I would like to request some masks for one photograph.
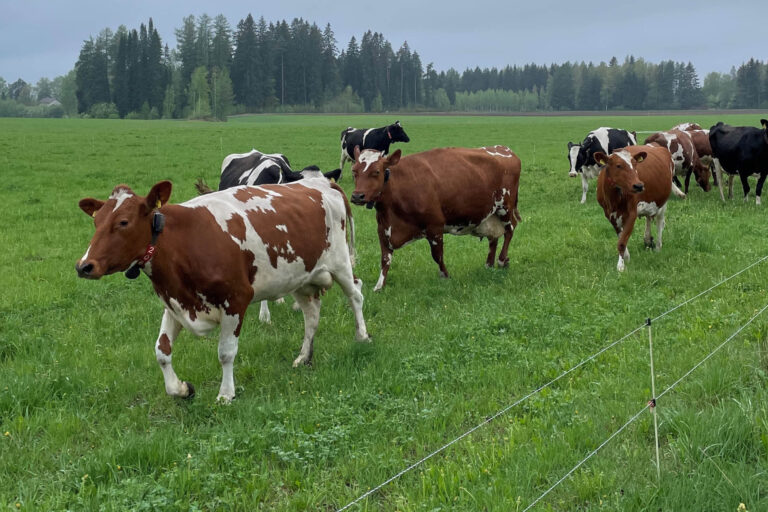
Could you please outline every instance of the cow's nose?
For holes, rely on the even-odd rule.
[[[94,268],[93,264],[88,262],[81,264],[79,262],[74,265],[79,277],[84,278],[90,276],[90,275]]]
[[[351,195],[351,201],[356,204],[362,204],[364,203],[365,195],[364,193],[356,193],[356,192]]]
[[[641,192],[644,190],[644,186],[642,183],[638,183],[633,185],[633,191],[636,192]]]

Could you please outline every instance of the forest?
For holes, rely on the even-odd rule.
[[[423,64],[419,53],[404,41],[396,50],[382,33],[368,31],[340,48],[330,24],[322,28],[301,18],[271,22],[248,15],[233,28],[223,14],[213,18],[205,15],[184,17],[180,28],[175,28],[175,47],[162,40],[151,18],[136,30],[121,25],[114,31],[108,28],[84,41],[73,69],[66,75],[29,84],[20,78],[11,84],[0,77],[0,116],[39,117],[83,116],[97,118],[184,119],[224,120],[230,114],[272,112],[484,112],[581,111],[768,108],[768,63],[752,59],[725,73],[711,72],[701,82],[692,63],[671,60],[653,63],[631,56],[599,63],[573,62],[485,68],[436,70],[432,63]]]

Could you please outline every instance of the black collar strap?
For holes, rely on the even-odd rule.
[[[156,210],[153,215],[152,226],[152,239],[146,250],[144,255],[139,260],[126,270],[125,275],[128,279],[134,279],[138,277],[141,268],[143,268],[152,258],[156,250],[156,242],[159,235],[163,230],[165,222],[165,219],[163,214]]]

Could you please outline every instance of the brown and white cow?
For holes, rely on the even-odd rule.
[[[660,251],[662,246],[662,233],[665,223],[666,206],[672,187],[672,179],[674,172],[674,165],[669,151],[664,147],[653,145],[629,146],[608,156],[603,153],[596,154],[595,159],[604,167],[598,176],[597,201],[603,207],[606,218],[610,221],[618,236],[618,257],[617,270],[621,271],[625,270],[625,261],[629,261],[630,255],[626,245],[638,216],[646,216],[646,229],[644,239],[646,247],[654,247],[654,241],[651,235],[651,218],[656,220],[657,230],[656,251]]]
[[[501,145],[475,149],[463,148],[440,148],[402,157],[399,149],[387,157],[376,151],[355,149],[355,163],[352,169],[356,187],[350,199],[354,204],[375,207],[381,253],[381,273],[374,292],[384,287],[391,263],[393,251],[414,240],[426,238],[430,245],[432,257],[438,265],[441,277],[449,277],[443,258],[443,233],[488,237],[490,247],[485,266],[493,267],[499,237],[505,236],[498,260],[499,266],[506,267],[508,263],[508,247],[520,218],[518,210],[518,187],[521,168],[520,159],[508,148]]]
[[[361,282],[353,276],[353,249],[346,239],[350,216],[349,204],[340,188],[322,178],[304,180],[287,185],[241,186],[201,196],[177,205],[167,204],[172,186],[169,181],[158,182],[143,198],[124,185],[117,186],[106,201],[89,198],[80,201],[79,207],[94,218],[95,233],[88,249],[75,266],[80,277],[98,279],[105,275],[125,271],[128,277],[136,277],[142,267],[165,307],[155,352],[164,377],[166,391],[169,395],[187,397],[195,394],[192,385],[178,379],[171,365],[172,346],[182,327],[199,336],[205,335],[220,324],[218,353],[223,373],[218,399],[229,402],[235,395],[233,365],[245,312],[250,303],[266,299],[274,300],[291,292],[304,312],[305,332],[301,351],[293,364],[311,364],[313,340],[319,321],[320,295],[336,281],[350,300],[354,313],[357,340],[367,340],[368,336],[362,312]]]
[[[671,154],[675,167],[675,176],[674,181],[680,186],[677,176],[685,176],[684,193],[688,193],[691,173],[693,173],[696,181],[705,192],[711,189],[709,181],[711,173],[708,166],[701,161],[693,141],[692,131],[673,129],[668,131],[654,133],[645,139],[645,144],[655,143],[667,148]]]

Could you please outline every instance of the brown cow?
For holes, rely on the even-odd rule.
[[[137,196],[126,185],[117,186],[107,201],[88,198],[80,201],[80,208],[94,219],[96,230],[88,250],[75,266],[80,277],[93,279],[124,270],[128,277],[136,277],[142,267],[165,307],[160,330],[155,347],[156,357],[164,376],[166,393],[187,398],[195,393],[191,384],[179,380],[170,364],[173,344],[182,327],[201,337],[220,325],[218,353],[223,373],[218,399],[227,402],[235,396],[233,365],[244,316],[249,303],[262,300],[274,300],[291,292],[303,310],[305,325],[303,345],[294,365],[311,364],[313,340],[319,321],[320,306],[319,295],[337,281],[350,301],[355,315],[357,340],[368,340],[368,335],[362,313],[361,283],[352,274],[352,247],[346,242],[347,226],[351,227],[349,206],[341,189],[324,178],[308,179],[285,185],[241,186],[201,196],[177,205],[167,204],[171,191],[171,182],[165,181],[156,184],[146,197]]]
[[[693,140],[692,132],[675,129],[668,131],[654,133],[645,139],[645,144],[655,143],[668,149],[672,157],[675,167],[675,176],[674,181],[680,186],[677,175],[685,175],[685,182],[684,193],[688,193],[690,177],[693,173],[698,184],[705,191],[709,191],[711,187],[709,180],[711,174],[708,166],[703,164],[700,159]]]
[[[375,207],[381,251],[381,274],[373,291],[380,290],[384,286],[394,250],[417,239],[425,238],[429,241],[432,257],[439,267],[441,277],[449,277],[443,258],[443,233],[488,237],[490,247],[485,266],[493,267],[499,237],[505,237],[498,261],[499,266],[506,267],[508,263],[508,247],[520,217],[517,207],[519,181],[521,166],[520,159],[508,148],[501,145],[476,149],[462,148],[443,148],[430,150],[401,158],[400,149],[385,157],[378,151],[356,149],[353,170],[355,189],[350,199],[354,204]]]
[[[618,236],[618,256],[617,270],[623,271],[630,256],[626,245],[638,216],[645,216],[647,221],[644,242],[647,247],[652,247],[654,242],[651,232],[651,218],[656,220],[657,230],[656,251],[660,251],[662,246],[662,232],[665,224],[666,204],[671,191],[674,166],[669,151],[664,147],[652,145],[632,146],[613,152],[609,157],[602,153],[595,154],[596,161],[605,166],[598,176],[597,199],[604,210],[605,216],[612,224]]]

